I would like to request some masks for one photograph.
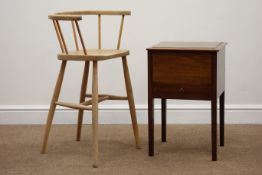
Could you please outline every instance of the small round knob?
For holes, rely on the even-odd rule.
[[[179,91],[180,93],[184,93],[184,88],[180,88]]]

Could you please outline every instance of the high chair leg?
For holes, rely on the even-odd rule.
[[[81,89],[80,94],[80,103],[83,103],[85,100],[85,98],[87,86],[89,71],[89,61],[86,61],[85,64],[83,74]],[[82,124],[84,111],[85,110],[79,109],[78,113],[78,117],[77,132],[76,141],[80,141],[81,135]]]
[[[132,123],[134,135],[135,136],[136,148],[139,149],[140,147],[139,129],[138,129],[136,113],[134,100],[132,88],[129,72],[128,66],[127,62],[126,57],[122,57],[123,68],[125,81],[127,96],[128,96],[128,100],[130,111],[130,112]]]
[[[54,113],[56,108],[56,104],[55,104],[59,97],[62,84],[65,70],[67,61],[62,61],[59,73],[56,84],[54,91],[54,93],[51,102],[48,115],[47,120],[43,142],[41,153],[44,154],[46,152],[46,148],[48,140],[48,138],[52,123],[54,115]]]
[[[93,139],[93,158],[94,164],[93,162],[93,167],[96,168],[98,167],[98,63],[97,61],[93,61],[93,72],[92,89],[92,121]]]

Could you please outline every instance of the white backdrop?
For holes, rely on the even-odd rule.
[[[103,0],[95,1],[87,0],[83,1],[77,0],[12,0],[1,2],[0,11],[0,84],[0,123],[40,123],[44,121],[46,113],[52,94],[60,63],[56,58],[59,48],[51,21],[47,19],[48,14],[59,11],[74,10],[132,10],[132,15],[126,18],[122,46],[131,50],[131,54],[128,58],[136,104],[138,109],[138,114],[142,116],[139,120],[146,123],[147,87],[147,57],[146,48],[160,41],[223,41],[228,42],[226,54],[226,104],[228,113],[233,111],[232,122],[242,119],[245,123],[253,119],[253,123],[262,122],[262,83],[261,79],[262,69],[262,19],[262,0],[171,0],[159,1],[145,0],[141,1],[121,0]],[[125,94],[124,84],[120,59],[101,63],[99,73],[99,91],[120,94]],[[66,76],[61,97],[69,101],[78,101],[83,65],[79,61],[68,65]],[[207,113],[198,115],[208,118],[209,103],[205,102],[179,101],[168,101],[170,111],[189,109],[193,112],[181,114],[180,122],[196,122],[192,118],[187,120],[182,116],[191,116],[197,111],[203,110]],[[126,112],[126,103],[121,102],[103,103],[102,107],[105,111],[111,111],[110,116],[119,115],[119,111]],[[90,34],[86,36],[91,43],[97,38],[97,34]],[[66,118],[61,118],[60,123],[66,122]],[[120,121],[125,122],[128,116],[126,116]],[[29,118],[23,120],[22,116]],[[90,29],[91,33],[96,28]],[[92,23],[95,27],[98,23]],[[106,39],[112,39],[109,35]],[[72,118],[69,122],[76,120]],[[110,23],[102,23],[105,25]]]

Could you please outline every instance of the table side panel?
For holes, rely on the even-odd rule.
[[[212,60],[212,56],[213,52],[193,52],[185,51],[187,52],[167,51],[153,51],[152,54],[152,84],[153,88],[152,89],[154,97],[167,97],[181,99],[198,99],[207,100],[211,98],[211,85],[212,79],[211,74]]]

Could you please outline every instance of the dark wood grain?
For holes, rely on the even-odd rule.
[[[225,93],[223,92],[220,96],[220,101],[219,99],[220,103],[220,146],[224,146],[224,125],[225,123],[224,118],[224,114],[225,108],[224,110],[225,103],[224,105],[225,97]]]
[[[222,48],[224,48],[227,43],[221,42],[161,42],[151,47],[146,50],[173,50],[184,51],[182,50],[189,51],[218,51]]]
[[[213,161],[217,161],[217,99],[220,95],[220,145],[224,146],[224,103],[225,81],[225,49],[226,43],[218,42],[163,42],[147,49],[148,51],[148,119],[149,125],[148,129],[149,135],[149,155],[154,156],[154,98],[161,98],[162,143],[166,141],[166,99],[202,100],[211,100],[211,134],[212,156]]]
[[[154,156],[154,99],[152,93],[152,73],[153,75],[152,68],[152,58],[151,60],[152,54],[150,53],[148,53],[148,144],[149,150],[148,148],[149,154],[149,156]]]
[[[192,52],[162,51],[154,51],[152,59],[153,83],[153,90],[154,95],[159,98],[169,96],[169,98],[190,99],[201,99],[206,100],[211,99],[211,67],[212,57],[215,52]]]
[[[211,136],[212,154],[212,161],[216,161],[217,159],[217,57],[215,54],[214,57],[212,59],[212,92],[211,109]]]
[[[161,131],[162,136],[161,134],[162,138],[162,142],[166,142],[166,99],[162,98],[161,101],[161,130],[162,132]]]
[[[176,99],[198,100],[210,100],[211,98],[211,85],[207,86],[202,86],[184,85],[180,85],[172,84],[166,85],[168,84],[153,83],[153,97],[156,98]]]
[[[185,85],[183,84],[192,85],[211,85],[211,63],[212,53],[200,53],[202,52],[194,53],[188,53],[174,52],[166,53],[160,52],[154,52],[152,63],[153,62],[153,70],[154,74],[153,77],[153,82],[159,83],[172,84],[178,84]]]
[[[217,159],[217,99],[215,99],[215,96],[213,100],[212,98],[211,105],[211,137],[212,153],[212,161],[216,161]]]

